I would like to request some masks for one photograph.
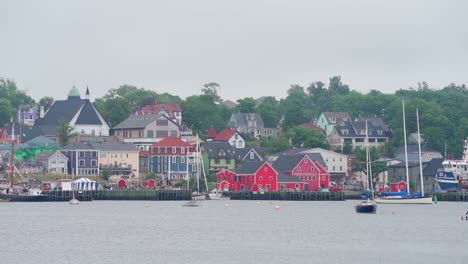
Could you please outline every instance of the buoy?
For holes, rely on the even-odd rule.
[[[396,214],[396,212],[392,212],[392,214]]]
[[[93,205],[94,205],[94,202],[90,203]]]
[[[269,203],[270,204],[272,204],[271,200]]]
[[[229,207],[230,205],[229,204],[225,204],[225,207]]]
[[[257,202],[257,204],[262,204],[259,202]]]
[[[278,210],[281,208],[279,206],[275,206],[275,209]]]

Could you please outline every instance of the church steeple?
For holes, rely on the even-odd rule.
[[[68,95],[68,98],[72,97],[76,97],[80,98],[80,94],[77,88],[73,85],[73,86]]]
[[[88,85],[87,87],[85,96],[86,97],[84,98],[89,100],[90,99],[90,95]]]

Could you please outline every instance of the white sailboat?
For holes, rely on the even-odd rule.
[[[197,191],[192,193],[192,200],[204,200],[206,199],[208,195],[200,192],[200,175],[202,171],[204,177],[206,190],[208,190],[207,180],[203,164],[203,160],[201,156],[200,150],[200,146],[198,138],[198,134],[196,135],[197,139],[196,152],[197,172]]]
[[[405,117],[404,104],[403,100],[403,123],[404,127],[405,157],[407,185],[407,191],[406,195],[388,196],[380,197],[374,200],[378,203],[383,204],[432,204],[432,196],[428,196],[424,195],[424,190],[423,175],[421,153],[421,144],[419,124],[419,114],[418,109],[416,110],[417,118],[418,141],[419,155],[420,178],[421,192],[414,194],[410,194],[409,185],[408,159],[407,156],[406,131]]]

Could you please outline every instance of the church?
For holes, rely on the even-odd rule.
[[[71,127],[73,127],[73,131],[80,135],[99,136],[109,136],[109,132],[110,128],[102,117],[93,106],[89,99],[89,88],[86,89],[85,99],[82,99],[78,90],[73,86],[68,95],[67,100],[56,100],[39,119],[36,120],[34,127],[41,130],[43,135],[50,136],[55,136],[56,134],[55,130],[63,122],[68,122]]]

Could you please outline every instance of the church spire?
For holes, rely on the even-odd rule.
[[[87,87],[85,96],[86,97],[84,98],[89,100],[90,99],[90,95],[88,85]]]

